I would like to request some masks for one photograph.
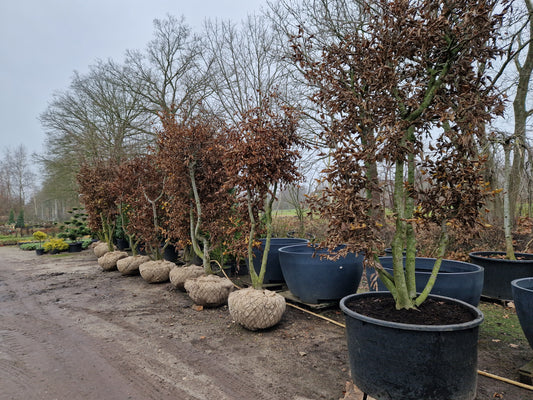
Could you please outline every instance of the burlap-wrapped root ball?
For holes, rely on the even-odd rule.
[[[230,293],[233,289],[233,284],[230,280],[214,275],[209,275],[205,276],[201,276],[197,278],[187,280],[184,285],[185,289],[190,297],[195,303],[195,304],[207,307],[216,307],[224,304],[227,300]]]
[[[135,275],[139,273],[139,266],[144,263],[150,261],[150,257],[143,255],[137,255],[135,256],[131,256],[121,259],[117,261],[117,269],[124,275]]]
[[[247,288],[231,293],[228,299],[228,307],[230,314],[234,320],[244,327],[250,330],[266,329],[275,325],[281,320],[286,307],[286,303],[284,297],[274,292],[267,290],[259,290],[251,288]]]
[[[98,263],[104,271],[109,271],[113,270],[117,268],[117,262],[121,259],[128,257],[128,253],[123,251],[115,251],[111,252],[107,252],[102,256],[98,258]]]
[[[179,290],[185,290],[184,285],[187,280],[196,278],[205,274],[203,267],[198,265],[190,265],[188,266],[180,267],[176,266],[171,270],[169,275],[170,281],[172,286]]]
[[[108,244],[105,242],[99,242],[93,249],[93,251],[96,257],[99,258],[103,256],[105,254],[110,251],[109,248]]]
[[[169,273],[171,269],[176,265],[170,261],[162,260],[156,261],[149,261],[144,263],[139,266],[139,271],[142,278],[149,283],[158,283],[165,282],[169,280]]]

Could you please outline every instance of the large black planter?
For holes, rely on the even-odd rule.
[[[472,321],[460,324],[426,326],[397,323],[375,319],[355,312],[346,306],[347,302],[358,296],[390,296],[389,292],[367,292],[347,296],[341,300],[340,306],[346,317],[346,328],[351,375],[357,387],[374,398],[382,400],[468,400],[475,399],[477,380],[477,361],[478,329],[483,320],[483,314],[474,306],[454,299],[430,295],[459,303],[472,312]]]
[[[317,249],[306,244],[290,246],[279,248],[279,259],[282,272],[288,289],[303,302],[316,304],[322,302],[337,301],[349,294],[356,292],[362,276],[364,256],[351,253],[337,260],[329,260],[320,256],[328,254],[327,250]]]
[[[474,306],[478,305],[480,300],[484,278],[484,271],[482,267],[474,264],[452,260],[443,260],[435,283],[431,292],[431,294],[454,298],[468,303]],[[416,288],[417,292],[422,292],[430,276],[435,260],[434,258],[428,258],[416,257],[415,264]],[[384,269],[392,274],[392,257],[381,257],[380,262]],[[378,286],[377,290],[383,291],[387,290],[384,284],[378,279]],[[367,279],[370,283],[371,276],[375,271],[372,269],[366,269]],[[371,287],[372,290],[376,289]]]
[[[533,277],[528,277],[511,281],[512,292],[517,314],[523,331],[532,349],[533,349]]]
[[[472,252],[469,255],[472,262],[485,268],[484,281],[482,295],[491,298],[503,300],[512,300],[512,294],[511,283],[513,280],[533,276],[533,254],[523,253],[515,253],[516,257],[520,257],[520,260],[510,260],[499,258],[493,258],[492,255],[501,257],[505,256],[506,252]]]
[[[284,279],[279,262],[278,250],[282,247],[299,244],[309,243],[307,239],[297,238],[271,238],[270,247],[267,259],[266,271],[264,278],[264,283],[283,283]],[[254,256],[253,261],[254,270],[259,274],[263,255],[263,251],[266,239],[260,239],[261,244],[259,248],[254,248],[253,253]],[[247,264],[248,266],[248,261],[246,259]]]

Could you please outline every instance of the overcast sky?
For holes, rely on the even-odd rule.
[[[217,17],[239,21],[248,14],[259,11],[266,0],[0,0],[0,151],[8,147],[13,148],[23,143],[30,153],[43,151],[45,135],[38,120],[39,115],[44,111],[54,92],[67,89],[74,71],[85,72],[97,59],[122,61],[126,49],[143,49],[152,38],[154,18],[163,18],[168,14],[177,16],[184,15],[187,23],[196,30],[200,29],[204,19]]]

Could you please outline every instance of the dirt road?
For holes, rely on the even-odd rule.
[[[33,252],[24,252],[15,247],[0,247],[0,400],[157,399],[198,400],[337,400],[344,397],[343,391],[349,378],[346,344],[343,329],[289,307],[280,324],[275,328],[262,332],[249,332],[233,322],[226,307],[196,311],[192,302],[186,294],[172,290],[168,284],[147,284],[140,276],[124,277],[118,271],[104,272],[98,267],[96,258],[89,250],[81,253],[39,257]],[[531,349],[511,349],[503,347],[495,350],[482,345],[478,368],[515,378],[517,366],[523,365],[531,356]],[[533,392],[479,376],[477,400],[499,399],[512,400],[533,400]],[[342,320],[339,310],[332,309],[328,316]],[[499,340],[489,345],[500,346]]]
[[[103,273],[96,263],[96,258],[88,251],[74,255],[37,257],[33,252],[24,252],[16,248],[0,247],[0,399],[7,399],[248,399],[340,399],[348,376],[344,332],[339,328],[307,316],[296,310],[289,309],[279,327],[262,333],[249,332],[232,322],[226,307],[194,311],[191,301],[185,293],[172,291],[167,284],[149,285],[139,277],[123,277],[117,272]]]

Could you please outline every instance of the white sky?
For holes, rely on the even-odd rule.
[[[86,72],[88,67],[98,59],[113,59],[121,63],[126,49],[144,49],[146,44],[152,39],[154,18],[163,18],[168,14],[176,16],[184,15],[187,23],[199,32],[205,18],[220,18],[240,21],[248,14],[259,11],[261,6],[266,4],[265,0],[25,0],[0,0],[0,152],[8,147],[13,148],[23,143],[30,153],[43,151],[45,136],[37,117],[45,110],[54,92],[67,89],[74,71]]]

